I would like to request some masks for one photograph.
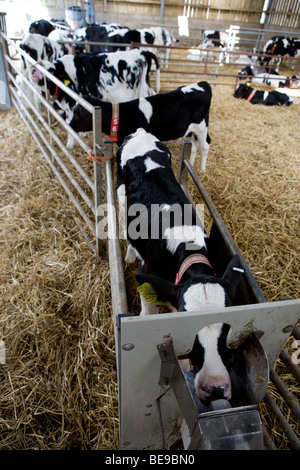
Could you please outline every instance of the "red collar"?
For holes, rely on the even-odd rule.
[[[251,100],[255,94],[256,93],[256,89],[255,91],[254,89],[248,97],[247,100],[250,101],[251,101]]]
[[[181,279],[183,275],[186,271],[192,264],[199,263],[205,264],[209,266],[213,269],[209,261],[204,255],[198,254],[192,254],[185,259],[181,265],[175,279],[175,284],[179,284]]]
[[[57,101],[58,96],[59,88],[56,84],[55,91],[54,95],[48,100],[51,102],[55,101],[56,99]],[[43,91],[42,90],[41,94],[44,99],[46,97],[46,93]]]
[[[111,122],[110,135],[106,137],[110,139],[115,143],[116,143],[118,139],[117,135],[118,131],[119,121],[119,104],[117,103],[112,103],[112,115]]]

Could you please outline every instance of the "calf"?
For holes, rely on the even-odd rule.
[[[238,256],[233,256],[221,278],[216,277],[208,259],[203,226],[197,222],[196,213],[175,177],[170,164],[171,155],[167,147],[154,136],[143,129],[139,129],[134,133],[127,137],[117,153],[117,182],[120,207],[126,208],[127,223],[126,228],[130,251],[138,256],[143,265],[136,274],[141,300],[141,316],[158,312],[157,302],[169,302],[178,311],[197,311],[222,308],[231,305],[241,276],[240,262]],[[229,328],[227,324],[217,323],[206,327],[198,332],[190,358],[195,370],[195,392],[198,398],[205,403],[215,398],[231,399],[234,392],[230,378],[232,366],[230,356],[234,353],[225,346]],[[155,303],[149,303],[143,298],[150,283],[156,294]],[[139,212],[138,225],[136,223],[136,212]],[[142,227],[141,233],[136,231],[136,227]]]
[[[265,83],[267,85],[273,88],[289,86],[290,84],[290,80],[285,76],[276,74],[262,73],[263,74],[259,74],[252,78],[252,83],[256,83],[261,84]]]
[[[292,77],[288,77],[278,74],[278,72],[270,67],[266,67],[259,65],[252,65],[244,68],[238,73],[240,79],[250,76],[250,80],[254,83],[265,83],[273,88],[281,87],[294,88],[299,88],[299,77],[293,75]]]
[[[38,34],[42,35],[46,37],[50,34],[50,32],[54,30],[56,28],[48,21],[43,19],[41,20],[37,20],[30,24],[29,29],[29,33]]]
[[[284,105],[289,106],[294,101],[290,97],[283,93],[274,90],[269,92],[270,91],[266,91],[254,90],[251,86],[250,88],[250,83],[247,82],[246,84],[242,84],[238,85],[235,91],[233,97],[238,98],[245,99],[249,101],[253,104],[263,104],[268,106],[275,105]]]
[[[242,79],[249,76],[256,76],[263,73],[268,73],[276,75],[278,75],[279,74],[275,70],[270,67],[265,67],[261,65],[254,64],[244,67],[238,74],[239,78]]]
[[[152,95],[155,93],[151,88],[149,84],[149,74],[152,60],[155,61],[157,68],[157,88],[159,91],[159,65],[156,56],[150,52],[135,50],[129,51],[120,51],[113,53],[95,54],[83,54],[79,56],[67,55],[52,63],[44,61],[41,65],[57,78],[67,85],[74,91],[80,95],[89,95],[97,97],[105,101],[117,102],[127,101],[139,97]],[[47,80],[49,93],[58,104],[66,113],[67,123],[73,118],[73,112],[76,102],[66,93],[49,80]],[[45,91],[44,86],[44,76],[42,72],[33,66],[30,72],[30,79],[41,91]]]
[[[46,61],[53,62],[67,54],[71,54],[72,50],[71,45],[67,44],[60,44],[56,41],[47,37],[37,34],[28,33],[23,39],[20,45],[20,48],[30,55],[35,61],[45,60]],[[25,63],[24,61],[25,69],[26,67]]]
[[[75,31],[74,40],[93,42],[101,42],[106,44],[96,45],[90,45],[90,52],[96,53],[105,52],[114,52],[121,49],[122,44],[130,44],[133,42],[147,44],[153,44],[159,46],[172,46],[173,43],[177,41],[167,30],[161,27],[153,27],[135,30],[132,30],[125,26],[121,26],[117,24],[102,24],[100,25],[94,25]],[[167,67],[170,54],[170,49],[167,48],[160,51],[161,60]]]
[[[210,140],[208,133],[209,112],[212,94],[210,85],[206,82],[200,82],[187,86],[183,86],[171,92],[138,99],[119,104],[119,126],[117,136],[117,145],[121,145],[126,137],[138,128],[142,128],[156,135],[159,140],[165,141],[174,140],[185,136],[190,138],[192,145],[191,163],[194,164],[197,148],[201,152],[202,160],[201,170],[205,170]],[[92,131],[92,115],[80,105],[76,105],[70,125],[76,132]],[[112,104],[84,96],[92,105],[102,107],[102,130],[108,135],[110,131],[112,116]],[[73,147],[73,142],[70,137],[67,145],[68,149]]]
[[[88,49],[91,53],[112,52],[116,52],[119,48],[115,46],[112,46],[108,43],[119,42],[116,38],[116,41],[114,41],[109,37],[115,35],[117,31],[121,34],[125,34],[130,29],[126,27],[122,28],[120,25],[114,24],[104,24],[98,25],[94,25],[88,26],[79,30],[75,31],[74,40],[84,41],[91,42],[99,42],[106,43],[101,45],[91,44]],[[78,44],[77,47],[81,47]]]
[[[153,44],[159,46],[167,46],[163,49],[160,49],[160,55],[161,65],[168,67],[169,59],[170,59],[171,47],[174,43],[178,42],[178,38],[177,40],[169,31],[164,28],[160,27],[150,27],[149,29],[154,35],[154,40]]]
[[[293,58],[300,57],[300,38],[293,38],[281,36],[276,36],[269,39],[263,48],[262,53],[267,54],[273,56],[280,56],[277,60],[279,66],[283,57],[288,56]],[[261,63],[270,63],[271,60],[273,60],[272,57],[261,57],[260,60]]]
[[[228,47],[230,38],[230,34],[224,31],[204,30],[203,33],[203,40],[199,47],[201,49],[211,49],[216,48],[220,51],[219,54],[219,58],[220,62],[223,58],[224,52]],[[202,53],[203,54],[202,59],[206,58],[206,54]]]

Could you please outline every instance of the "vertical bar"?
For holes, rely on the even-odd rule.
[[[164,0],[161,0],[160,7],[160,13],[159,11],[160,20],[162,20],[164,16],[164,6],[165,8]]]
[[[112,168],[112,159],[107,159],[105,166],[106,199],[108,215],[108,248],[111,284],[111,293],[115,331],[115,335],[117,332],[117,315],[127,313],[128,311],[126,291],[121,248],[119,236],[119,227],[117,217]],[[104,143],[105,145],[104,156],[109,157],[113,156],[113,142],[109,139],[105,139]]]
[[[103,196],[102,193],[102,166],[94,161],[94,172],[95,202],[95,215],[96,251],[96,257],[100,257],[100,253],[103,253],[103,241],[99,237],[99,224],[100,220],[99,211],[99,207],[102,203]],[[95,156],[101,156],[101,148],[102,116],[100,107],[95,107],[93,114],[93,151]]]
[[[3,51],[7,50],[7,44],[4,40],[3,43],[4,47],[2,49],[2,38],[0,35],[0,79],[1,87],[4,87],[4,90],[2,90],[0,98],[1,99],[0,104],[0,109],[4,109],[9,110],[11,107],[11,101],[10,90],[8,85],[7,74],[7,63],[5,60],[4,56]]]
[[[192,146],[190,141],[188,140],[183,140],[181,150],[180,160],[179,164],[178,181],[181,185],[185,186],[186,184],[187,179],[188,175],[188,171],[185,165],[184,164],[184,160],[188,159],[189,161],[191,154],[191,148]]]

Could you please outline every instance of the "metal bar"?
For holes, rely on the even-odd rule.
[[[26,78],[22,76],[23,80],[26,84],[33,92],[37,96],[41,102],[52,114],[60,124],[62,124],[65,129],[69,132],[71,132],[80,144],[83,149],[88,153],[90,152],[90,147],[85,144],[72,129],[68,126],[64,120],[43,97],[39,94],[35,88]],[[62,149],[73,165],[75,167],[92,190],[94,189],[93,182],[69,151],[68,151],[63,143],[59,140],[59,144]],[[11,74],[9,74],[9,77],[17,88],[20,89],[18,85]],[[9,57],[7,58],[17,72],[16,65],[12,63]]]
[[[103,253],[104,249],[103,240],[100,239],[99,234],[99,228],[100,218],[99,211],[101,210],[101,206],[103,198],[102,189],[102,166],[94,160],[94,189],[95,219],[95,223],[96,227],[95,231],[96,235],[96,253],[99,258],[101,252]],[[101,108],[95,106],[93,114],[93,136],[94,140],[93,147],[94,156],[101,156],[101,146],[102,138],[101,133],[102,129],[101,116]]]
[[[279,357],[289,370],[291,374],[292,374],[299,384],[300,386],[300,370],[299,366],[293,363],[291,357],[285,349],[280,353]]]
[[[300,340],[300,328],[296,325],[293,330],[292,333],[292,334],[296,340]]]
[[[188,171],[187,167],[184,165],[184,160],[188,159],[189,161],[191,154],[191,148],[192,146],[191,141],[187,140],[183,140],[181,150],[179,166],[178,173],[178,182],[185,187],[187,182],[188,175]]]
[[[296,450],[300,450],[300,441],[292,429],[282,413],[279,409],[275,403],[275,402],[269,393],[270,392],[267,392],[264,399],[265,402],[268,406],[272,412],[273,415],[283,431],[287,438],[292,448]]]
[[[116,210],[116,203],[114,189],[112,166],[112,160],[108,159],[105,164],[106,199],[108,215],[108,239],[109,261],[111,281],[111,289],[112,307],[115,325],[115,331],[117,331],[117,315],[128,312],[125,278],[124,275],[121,246],[120,243],[118,222]],[[113,152],[113,144],[111,140],[105,138],[105,156],[112,156]]]
[[[277,448],[272,440],[263,424],[262,426],[263,436],[265,447],[269,450],[277,450]]]
[[[198,412],[189,388],[175,353],[172,340],[167,341],[157,345],[157,347],[161,361],[161,372],[159,382],[160,386],[170,385],[173,390],[181,412],[189,431],[190,439],[188,447],[189,450],[196,450],[199,448],[201,440],[201,434],[198,422]]]
[[[13,103],[16,107],[25,124],[31,133],[36,143],[40,149],[50,167],[60,183],[79,212],[86,223],[89,227],[94,236],[95,234],[95,230],[93,225],[83,210],[80,204],[75,197],[72,192],[66,184],[61,175],[53,163],[31,127],[28,122],[29,120],[34,128],[34,122],[30,115],[24,106],[22,102],[18,103],[13,97]],[[26,119],[23,114],[23,112],[26,116]],[[20,109],[19,103],[22,107]]]
[[[62,169],[68,178],[89,208],[94,212],[94,208],[92,202],[86,193],[77,182],[70,171],[65,165],[57,153],[41,132],[38,130],[39,135],[50,152]],[[58,145],[62,145],[62,143],[44,119],[38,112],[30,101],[23,92],[24,91],[20,90],[25,100],[36,116],[38,118],[50,135],[55,140]],[[14,94],[16,98],[16,92],[12,87],[11,90]]]
[[[294,415],[296,419],[300,420],[300,407],[297,400],[294,397],[289,391],[288,389],[273,368],[270,368],[270,378],[278,391],[289,407]]]
[[[1,33],[8,43],[14,47],[22,55],[23,55],[26,60],[32,64],[45,75],[54,83],[59,86],[62,90],[91,113],[93,113],[93,106],[85,100],[79,95],[75,92],[70,89],[62,82],[45,69],[33,59],[32,59],[30,55],[26,53],[5,35],[6,34]]]

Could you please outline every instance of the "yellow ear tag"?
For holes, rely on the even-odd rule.
[[[149,283],[145,283],[141,285],[140,285],[137,290],[142,296],[148,304],[154,303],[156,305],[168,305],[171,304],[167,301],[158,301],[157,298],[158,297],[156,292],[152,285]]]
[[[71,80],[66,79],[65,78],[64,83],[67,87],[71,82],[69,81]]]

